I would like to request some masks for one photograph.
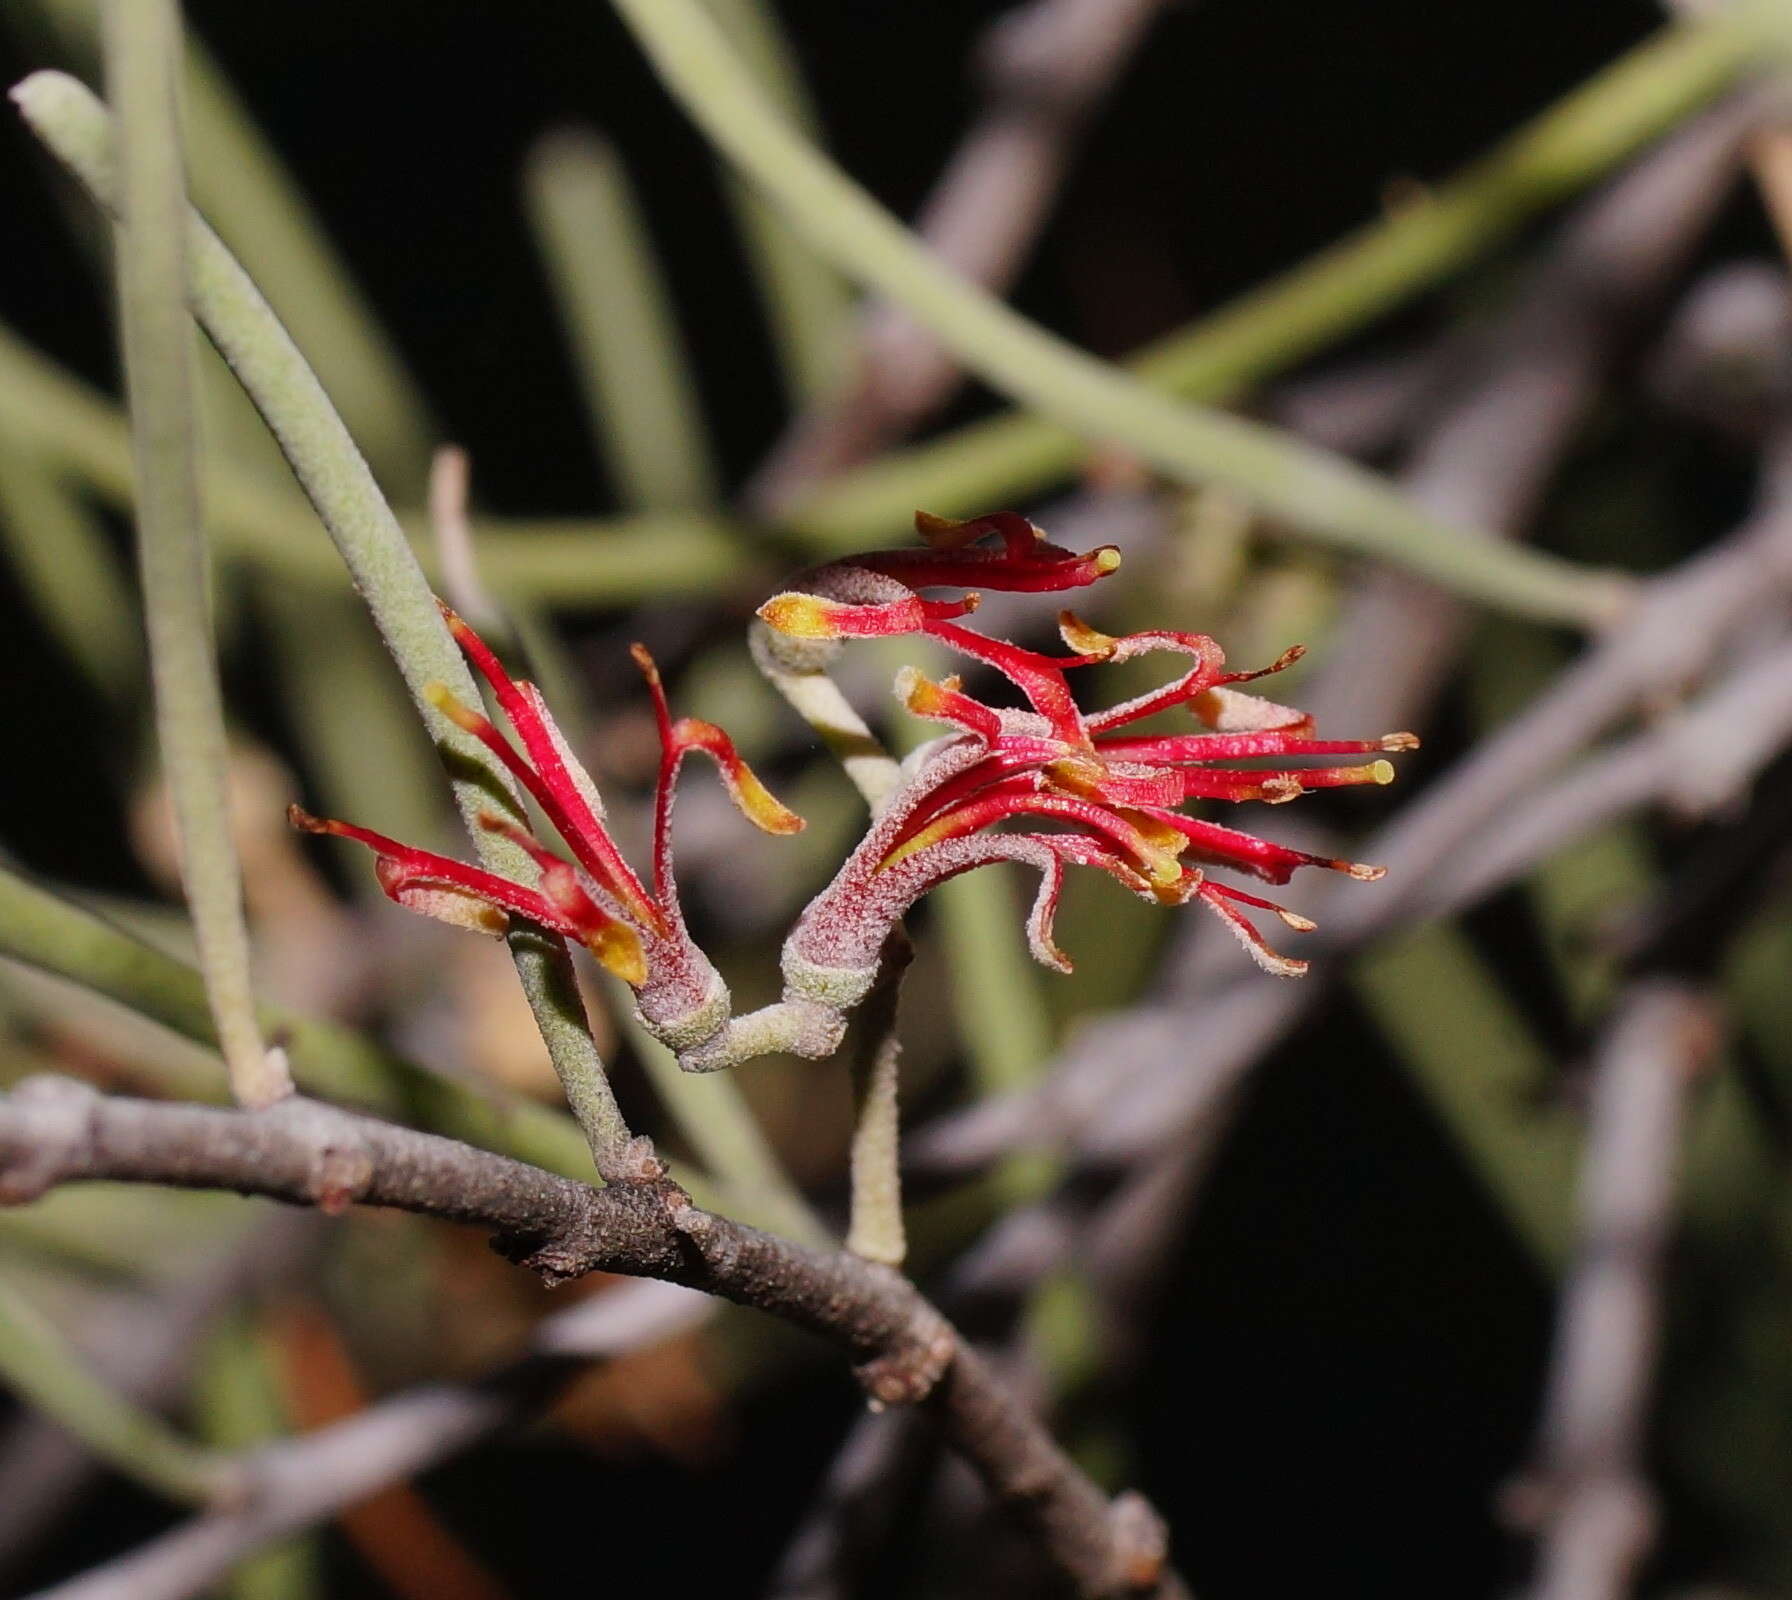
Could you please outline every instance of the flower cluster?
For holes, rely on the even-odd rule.
[[[640,645],[633,649],[653,699],[661,741],[651,890],[635,875],[606,829],[600,797],[532,684],[513,680],[485,642],[444,607],[451,632],[504,711],[517,743],[439,684],[428,691],[435,706],[495,754],[559,832],[574,860],[562,859],[509,818],[487,813],[480,822],[516,842],[539,867],[539,883],[524,883],[294,808],[296,826],[355,839],[375,850],[380,886],[402,906],[462,926],[501,933],[515,916],[577,941],[635,989],[641,1020],[693,1070],[713,1070],[774,1049],[821,1057],[837,1048],[848,1012],[873,988],[888,938],[916,899],[955,875],[1001,859],[1031,864],[1043,877],[1027,926],[1032,953],[1051,968],[1071,970],[1051,931],[1067,865],[1097,867],[1139,895],[1170,905],[1197,900],[1222,919],[1264,969],[1288,977],[1305,969],[1268,946],[1247,912],[1269,912],[1297,931],[1313,924],[1270,900],[1207,875],[1218,866],[1276,886],[1307,865],[1374,879],[1379,870],[1307,854],[1183,812],[1193,800],[1285,802],[1310,789],[1392,781],[1391,763],[1237,766],[1409,750],[1418,742],[1403,732],[1368,741],[1318,740],[1307,716],[1237,688],[1296,660],[1298,647],[1259,672],[1227,672],[1221,649],[1203,634],[1157,631],[1110,637],[1061,612],[1066,655],[1042,655],[960,626],[986,588],[1039,594],[1085,587],[1119,566],[1112,546],[1079,555],[1051,544],[1022,516],[1007,512],[960,523],[918,514],[919,549],[866,554],[809,571],[760,609],[766,647],[787,665],[813,670],[846,639],[921,633],[1004,676],[1026,701],[1024,710],[993,706],[970,696],[956,677],[935,683],[910,667],[896,681],[904,705],[949,730],[911,755],[864,838],[799,918],[782,948],[783,999],[738,1018],[722,980],[685,929],[673,871],[670,821],[680,766],[692,751],[712,757],[741,812],[765,831],[788,834],[803,824],[764,789],[719,727],[671,715],[656,668]],[[1070,690],[1070,672],[1162,652],[1188,663],[1172,682],[1104,711],[1084,713]],[[1202,731],[1137,732],[1134,725],[1165,711],[1191,715]],[[922,589],[958,588],[953,599],[925,599]]]
[[[935,683],[909,668],[898,677],[897,692],[910,711],[954,730],[911,756],[902,782],[841,874],[807,911],[792,939],[803,961],[826,967],[861,968],[896,916],[939,882],[992,861],[1013,858],[1039,867],[1043,880],[1028,923],[1032,952],[1044,964],[1068,972],[1071,963],[1052,941],[1052,924],[1066,865],[1098,867],[1140,895],[1173,905],[1196,900],[1220,917],[1266,971],[1292,977],[1306,968],[1269,947],[1245,909],[1269,912],[1300,932],[1311,922],[1265,898],[1206,875],[1218,866],[1279,886],[1305,865],[1373,880],[1380,870],[1294,850],[1182,812],[1189,800],[1286,802],[1311,789],[1392,781],[1389,761],[1321,766],[1240,767],[1223,763],[1379,754],[1416,748],[1414,735],[1399,732],[1371,741],[1319,740],[1306,715],[1234,687],[1283,669],[1301,656],[1298,646],[1257,672],[1227,672],[1220,647],[1204,635],[1159,630],[1112,638],[1063,611],[1059,628],[1071,655],[1045,656],[969,630],[956,620],[977,607],[975,591],[948,602],[923,599],[915,590],[953,584],[1038,592],[1080,588],[1115,570],[1120,556],[1109,546],[1080,556],[1052,545],[1025,518],[1006,513],[964,522],[917,518],[927,550],[862,556],[804,575],[799,588],[771,599],[758,613],[770,628],[804,641],[920,632],[999,672],[1021,692],[1028,710],[999,709],[968,696],[957,678]],[[1163,687],[1101,712],[1084,714],[1070,690],[1069,672],[1157,652],[1186,657],[1188,668]],[[1171,710],[1190,713],[1205,731],[1138,734],[1132,725]]]
[[[599,962],[635,988],[644,1021],[676,1048],[700,1045],[728,1022],[730,1001],[719,975],[690,937],[681,912],[672,862],[671,817],[680,770],[687,755],[697,751],[714,759],[732,798],[746,817],[767,832],[787,835],[804,824],[767,791],[720,728],[695,718],[672,719],[657,668],[642,645],[631,650],[652,695],[662,751],[655,796],[652,887],[649,891],[621,854],[605,825],[600,794],[532,683],[512,679],[489,646],[445,604],[441,610],[452,634],[507,716],[521,749],[487,717],[437,682],[424,691],[439,711],[489,749],[532,798],[566,843],[577,865],[557,856],[511,819],[488,811],[478,821],[519,845],[540,868],[539,885],[528,885],[342,821],[317,818],[293,806],[291,820],[303,830],[352,838],[376,851],[378,883],[391,899],[411,910],[475,931],[502,934],[513,915],[580,942]]]

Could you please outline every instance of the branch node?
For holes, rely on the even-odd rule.
[[[658,1156],[651,1138],[646,1135],[637,1135],[630,1138],[619,1154],[617,1166],[613,1174],[606,1175],[610,1182],[658,1183],[666,1179],[669,1173],[666,1163]]]
[[[1169,1532],[1163,1518],[1142,1494],[1128,1490],[1116,1496],[1108,1512],[1113,1549],[1114,1587],[1118,1592],[1147,1594],[1156,1591],[1165,1572],[1169,1553]]]
[[[375,1175],[373,1155],[364,1139],[329,1109],[295,1096],[280,1100],[255,1115],[288,1125],[308,1149],[308,1166],[304,1180],[304,1193],[326,1215],[340,1215],[367,1194]]]
[[[77,1169],[93,1135],[93,1117],[102,1097],[93,1088],[62,1076],[45,1074],[29,1077],[16,1086],[8,1098],[13,1105],[27,1114],[30,1135],[0,1154],[0,1205],[19,1205],[35,1201]]]
[[[958,1336],[943,1316],[923,1301],[913,1320],[886,1351],[854,1368],[855,1376],[867,1394],[870,1409],[877,1412],[892,1406],[919,1404],[928,1398],[949,1368],[958,1350]],[[870,1264],[873,1271],[888,1270]]]

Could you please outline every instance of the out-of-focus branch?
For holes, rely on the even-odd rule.
[[[1355,553],[1397,562],[1467,594],[1528,616],[1585,624],[1602,623],[1623,610],[1630,584],[1617,574],[1578,568],[1541,554],[1505,548],[1428,514],[1371,472],[1265,427],[1234,416],[1175,402],[1040,328],[947,268],[860,187],[776,114],[695,0],[613,0],[668,88],[700,128],[845,271],[907,305],[978,375],[1089,439],[1112,440],[1180,482],[1223,485],[1303,534]]]
[[[684,1331],[703,1319],[715,1302],[673,1285],[643,1279],[610,1290],[538,1325],[526,1356],[477,1383],[419,1385],[339,1423],[275,1443],[241,1459],[242,1473],[255,1492],[244,1505],[200,1516],[130,1553],[46,1591],[60,1600],[178,1600],[207,1590],[244,1558],[394,1483],[402,1482],[469,1447],[502,1426],[543,1408],[591,1360],[611,1357]]]
[[[270,1219],[214,1265],[93,1328],[95,1347],[86,1353],[98,1375],[143,1406],[158,1408],[169,1399],[192,1359],[195,1342],[221,1307],[252,1286],[268,1284],[296,1265],[308,1249],[318,1218],[297,1213]],[[0,1432],[0,1580],[2,1584],[99,1468],[97,1461],[66,1431],[40,1415],[25,1411]]]
[[[1081,131],[1161,8],[1164,0],[1037,0],[996,19],[974,52],[981,110],[923,205],[915,230],[938,256],[966,278],[1002,295],[1012,285],[1048,214]],[[877,297],[862,310],[845,389],[798,418],[747,492],[754,508],[775,516],[812,484],[869,459],[945,402],[961,380],[961,368],[927,328],[901,307]]]
[[[1599,1050],[1593,1071],[1588,1142],[1581,1189],[1581,1243],[1563,1296],[1539,1445],[1540,1467],[1516,1498],[1531,1503],[1543,1532],[1533,1600],[1619,1600],[1629,1592],[1629,1576],[1652,1542],[1652,1498],[1641,1474],[1642,1435],[1661,1316],[1660,1287],[1687,1090],[1715,1046],[1715,1019],[1697,993],[1673,981],[1639,981],[1624,998]]]
[[[1444,410],[1415,457],[1414,487],[1491,527],[1515,527],[1593,394],[1600,365],[1621,342],[1634,311],[1660,292],[1678,257],[1703,226],[1744,126],[1716,112],[1595,200],[1568,232],[1486,347],[1468,388]],[[1784,439],[1757,515],[1716,549],[1650,585],[1626,623],[1606,636],[1537,704],[1468,757],[1361,850],[1364,858],[1390,868],[1386,882],[1322,898],[1325,950],[1340,953],[1398,924],[1406,895],[1419,893],[1436,865],[1467,850],[1475,832],[1535,789],[1542,776],[1642,700],[1679,688],[1705,667],[1739,615],[1773,604],[1777,571],[1792,585],[1792,521],[1780,484],[1792,471],[1792,438]],[[1234,984],[1214,963],[1177,973],[1155,1001],[1084,1032],[1039,1090],[978,1106],[910,1141],[921,1165],[981,1167],[1018,1143],[1069,1139],[1087,1155],[1114,1155],[1160,1138],[1178,1138],[1323,991],[1320,970],[1292,985]],[[1447,597],[1382,574],[1365,582],[1342,634],[1349,642],[1305,698],[1322,728],[1398,726],[1446,666],[1453,607]],[[1529,401],[1517,415],[1500,398],[1510,387]],[[1585,327],[1553,308],[1565,296]]]
[[[1276,279],[1151,346],[1127,364],[1143,381],[1193,400],[1227,402],[1436,282],[1564,195],[1593,180],[1709,100],[1762,58],[1759,16],[1731,15],[1704,27],[1671,29],[1637,47],[1516,132],[1489,155],[1432,191],[1425,204],[1405,207],[1346,236]],[[918,448],[888,455],[821,488],[791,514],[798,529],[817,542],[848,550],[899,528],[917,504],[956,516],[1022,497],[1071,470],[1086,451],[1086,442],[1044,418],[1011,413],[964,427]]]
[[[1424,880],[1404,909],[1403,919],[1422,921],[1450,915],[1519,877],[1538,861],[1619,815],[1657,802],[1702,815],[1738,797],[1792,736],[1792,643],[1783,643],[1742,668],[1700,700],[1646,732],[1590,759],[1561,780],[1501,814],[1498,826],[1488,828],[1469,848],[1430,863]]]
[[[554,1281],[601,1270],[677,1283],[772,1313],[847,1350],[874,1404],[924,1403],[999,1498],[1013,1504],[1079,1594],[1090,1597],[1171,1592],[1161,1523],[1136,1496],[1109,1502],[904,1277],[847,1253],[807,1250],[699,1209],[669,1180],[615,1183],[601,1190],[460,1144],[294,1098],[255,1113],[103,1097],[67,1079],[32,1079],[0,1105],[0,1198],[20,1202],[63,1182],[98,1178],[230,1189],[338,1211],[353,1203],[382,1205],[487,1227],[501,1252]]]

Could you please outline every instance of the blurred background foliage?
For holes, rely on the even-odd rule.
[[[1534,1436],[1555,1281],[1568,1257],[1586,1054],[1616,991],[1666,917],[1674,967],[1720,986],[1729,1045],[1692,1115],[1651,1468],[1663,1502],[1651,1586],[1792,1593],[1792,1240],[1784,1184],[1792,1097],[1784,760],[1715,815],[1628,814],[1460,914],[1377,942],[1255,1069],[1164,1243],[1137,1325],[1116,1331],[1073,1272],[1048,1273],[1021,1325],[1066,1438],[1104,1479],[1139,1482],[1174,1523],[1182,1563],[1200,1594],[1502,1592],[1522,1573],[1524,1537],[1500,1511]],[[640,844],[656,748],[625,644],[643,638],[668,667],[680,707],[724,723],[812,825],[797,842],[744,840],[716,793],[693,784],[679,812],[686,895],[738,995],[764,999],[781,931],[856,831],[855,797],[746,663],[744,621],[777,573],[893,534],[751,493],[792,417],[850,372],[855,291],[725,175],[607,6],[463,1],[241,6],[189,0],[191,191],[294,329],[397,508],[421,538],[430,450],[452,439],[472,458],[479,577]],[[1094,116],[1009,298],[1021,312],[1112,359],[1190,323],[1373,218],[1427,205],[1433,185],[1650,35],[1651,6],[1198,4],[1166,7]],[[416,842],[451,846],[447,797],[377,639],[264,434],[208,352],[202,373],[217,629],[234,729],[237,824],[265,1000],[363,1033],[364,1076],[396,1114],[428,1103],[433,1084],[388,1070],[391,1052],[427,1063],[469,1094],[560,1102],[502,952],[401,916],[354,864],[299,848],[281,819],[292,797]],[[10,861],[165,952],[190,958],[147,717],[104,228],[11,119],[1,120],[0,649],[16,778],[0,787],[0,834]],[[221,1448],[327,1422],[413,1382],[477,1374],[515,1349],[548,1301],[471,1237],[414,1219],[362,1213],[324,1233],[230,1200],[94,1189],[0,1216],[0,1348],[9,1308]],[[608,1580],[753,1589],[770,1575],[855,1409],[849,1381],[792,1336],[734,1315],[591,1372],[524,1436],[486,1445],[236,1573],[242,1596],[545,1594],[568,1559],[541,1531],[565,1515],[603,1541]],[[1786,329],[1677,369],[1675,332],[1703,287],[1746,264],[1784,297],[1780,251],[1757,198],[1739,179],[1618,340],[1529,520],[1536,547],[1587,567],[1661,573],[1705,549],[1748,514],[1765,423],[1786,392]],[[1079,1026],[1158,991],[1187,940],[1105,882],[1072,882],[1060,926],[1078,974],[1048,983],[1023,964],[1008,881],[979,873],[930,907],[904,1027],[910,1122],[1031,1082]],[[1304,638],[1308,683],[1334,659],[1363,565],[1211,495],[1167,484],[1110,444],[1028,484],[1027,509],[1079,547],[1116,538],[1129,564],[1089,613],[1100,625],[1202,628],[1250,664]],[[981,107],[971,62],[1000,5],[784,2],[773,33],[747,0],[714,3],[774,84],[876,198],[910,218]],[[1441,281],[1265,365],[1248,409],[1396,469],[1426,430],[1438,352],[1494,327],[1568,224],[1553,210],[1475,246]],[[0,963],[0,1073],[59,1068],[140,1093],[221,1094],[164,969],[146,969],[140,1015],[19,962]],[[1450,624],[1453,659],[1398,791],[1316,808],[1357,835],[1540,696],[1582,642],[1573,630],[1473,607]],[[175,1513],[126,1474],[88,1480],[64,1460],[65,1487],[0,1515],[0,1585],[20,1591],[134,1545]],[[1005,1592],[1011,1551],[969,1551],[962,1492],[926,1458],[902,1476],[866,1594]],[[838,1201],[851,1098],[839,1072],[770,1060],[736,1074],[772,1154],[826,1206]],[[717,1151],[682,1085],[596,989],[593,1016],[631,1117],[726,1188],[767,1151]],[[1000,1209],[1050,1187],[1056,1158],[1022,1151],[989,1183],[929,1196],[915,1219],[924,1260],[956,1257]],[[91,5],[15,0],[0,17],[5,80],[51,62],[98,81]],[[920,428],[944,439],[1004,408],[974,381]],[[879,714],[894,657],[867,648],[842,670],[857,704]],[[31,1425],[22,1411],[0,1443],[0,1485],[22,1482]],[[578,1163],[563,1119],[525,1124],[538,1159]],[[186,1316],[158,1361],[136,1331]]]

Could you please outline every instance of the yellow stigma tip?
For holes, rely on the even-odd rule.
[[[821,597],[796,593],[787,593],[771,598],[760,607],[757,614],[767,625],[794,638],[829,639],[839,637],[832,620],[833,605]]]
[[[1392,783],[1395,777],[1395,770],[1392,764],[1384,759],[1369,764],[1367,771],[1371,781],[1378,785],[1386,785]]]
[[[1118,548],[1111,546],[1104,546],[1092,553],[1092,561],[1099,575],[1105,576],[1117,571],[1122,562],[1122,554]]]

